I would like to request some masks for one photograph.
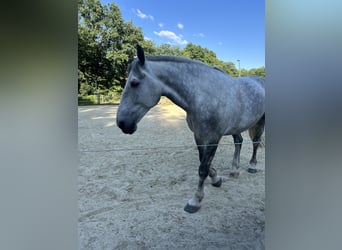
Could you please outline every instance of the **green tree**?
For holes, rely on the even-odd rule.
[[[180,56],[182,55],[182,51],[180,47],[178,46],[173,46],[169,44],[162,44],[156,48],[156,54],[161,55],[165,55]]]
[[[243,76],[248,76],[249,75],[249,71],[246,69],[242,68],[240,71],[240,75]]]
[[[238,76],[239,73],[237,68],[236,68],[234,63],[232,62],[223,62],[223,64],[222,69],[226,71],[230,76],[234,76],[234,77]]]
[[[125,22],[122,17],[119,7],[114,3],[102,6],[99,0],[79,0],[78,5],[78,16],[79,20],[78,33],[78,54],[79,64],[78,68],[79,76],[78,82],[79,86],[79,92],[80,94],[81,85],[85,84],[93,86],[93,88],[82,88],[91,91],[97,88],[106,89],[115,88],[121,90],[125,83],[128,62],[134,58],[136,44],[144,42],[144,38],[142,33],[141,28],[135,27],[132,22]]]
[[[204,48],[198,45],[195,45],[191,43],[190,43],[182,50],[182,55],[189,58],[198,60],[203,62],[209,65],[218,67],[225,71],[228,74],[232,76],[238,76],[238,71],[235,66],[234,63],[230,62],[224,62],[220,60],[216,57],[216,54],[212,51],[206,48]]]
[[[216,58],[216,54],[212,51],[206,48],[201,47],[201,46],[193,44],[194,43],[188,43],[182,52],[183,56],[201,61],[210,65],[215,65],[219,64],[219,60]]]
[[[254,68],[249,70],[248,73],[250,75],[255,75],[263,77],[265,77],[265,67],[263,66],[259,68]]]
[[[105,18],[105,10],[102,6],[99,0],[79,0],[78,5],[79,10],[78,17],[79,21],[78,30],[78,53],[79,91],[82,84],[92,85],[94,90],[100,85],[108,86],[108,82],[113,78],[114,74],[111,70],[112,62],[106,56],[106,51],[107,47],[104,38],[104,34],[106,31],[103,22]],[[85,89],[91,89],[90,87]]]
[[[153,41],[149,40],[145,40],[140,43],[140,44],[144,49],[145,54],[148,55],[154,55],[158,54],[157,50],[157,46],[155,45]]]

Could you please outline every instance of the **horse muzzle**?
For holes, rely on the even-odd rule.
[[[117,122],[117,126],[121,129],[123,133],[128,134],[133,134],[137,129],[137,124],[133,122],[131,122],[127,120],[122,119],[118,119]]]

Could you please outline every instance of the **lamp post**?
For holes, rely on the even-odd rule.
[[[240,67],[240,59],[237,59],[238,64],[239,68],[239,76],[238,74],[239,78],[241,74]]]

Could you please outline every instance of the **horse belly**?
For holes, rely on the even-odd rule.
[[[250,126],[245,126],[243,127],[235,126],[227,128],[225,132],[224,131],[224,135],[234,135],[239,134],[245,131],[251,127],[252,127],[252,125]]]
[[[239,113],[239,115],[236,114],[229,117],[226,117],[226,119],[223,119],[225,124],[224,136],[225,135],[232,135],[241,133],[252,127],[260,120],[263,115],[265,111],[264,110],[263,105],[258,105],[261,106],[256,109],[250,110],[251,109],[246,109],[243,111]]]
[[[189,115],[187,113],[186,119],[188,126],[192,132],[194,132],[194,128],[193,123]]]

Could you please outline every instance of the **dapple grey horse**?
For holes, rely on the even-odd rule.
[[[230,176],[238,177],[239,173],[238,169],[242,139],[241,133],[248,129],[253,143],[253,154],[250,161],[248,172],[255,173],[257,164],[256,155],[261,136],[264,130],[265,118],[265,91],[263,78],[254,76],[233,78],[218,68],[209,66],[201,62],[181,57],[169,56],[145,56],[142,48],[138,44],[137,49],[137,58],[129,65],[127,82],[123,91],[117,114],[117,125],[124,133],[132,134],[136,131],[138,123],[148,111],[158,103],[161,96],[165,96],[186,111],[187,115],[186,120],[189,127],[193,132],[198,149],[200,162],[198,188],[193,197],[187,203],[184,210],[190,213],[194,213],[200,209],[200,203],[204,196],[204,181],[209,175],[212,181],[212,185],[217,187],[221,186],[222,178],[218,176],[215,169],[210,166],[220,140],[225,135],[232,135],[235,143],[235,150],[232,162],[232,171]]]

